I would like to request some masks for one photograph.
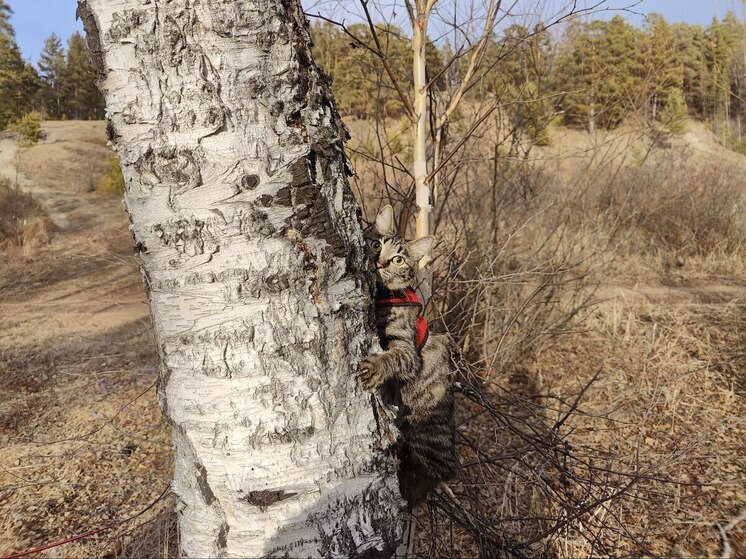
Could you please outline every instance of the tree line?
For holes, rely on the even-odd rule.
[[[85,41],[81,34],[76,32],[69,38],[65,47],[60,38],[53,34],[46,39],[37,67],[24,60],[15,38],[15,32],[10,22],[11,8],[4,0],[0,0],[0,131],[30,112],[37,111],[49,119],[101,119],[104,115],[104,102],[94,83],[94,76],[87,53]]]
[[[619,15],[607,20],[583,21],[577,19],[565,24],[561,33],[555,33],[540,23],[532,27],[514,24],[493,34],[479,71],[473,78],[468,94],[473,102],[495,97],[507,106],[514,122],[540,142],[546,141],[546,125],[555,118],[567,126],[589,128],[614,128],[634,113],[667,125],[675,132],[686,114],[711,122],[716,132],[740,138],[744,104],[746,73],[744,66],[744,27],[732,12],[706,26],[668,22],[658,14],[650,14],[642,27],[635,27]],[[355,24],[344,27],[323,20],[312,25],[315,54],[320,64],[333,78],[334,93],[343,114],[364,118],[374,116],[398,118],[404,111],[389,77],[371,46],[373,39],[367,24]],[[399,28],[381,24],[378,36],[393,74],[400,76],[404,85],[412,81],[410,40]],[[428,44],[428,72],[438,86],[445,88],[465,71],[467,57],[459,58],[448,41]],[[443,60],[456,60],[445,68]]]

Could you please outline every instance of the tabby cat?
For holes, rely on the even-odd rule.
[[[398,454],[400,459],[399,478],[402,494],[412,508],[422,502],[430,492],[458,475],[460,468],[455,447],[455,426],[453,414],[451,355],[447,336],[428,334],[427,323],[421,315],[422,305],[415,292],[418,263],[430,250],[434,238],[428,237],[409,242],[397,236],[394,228],[393,209],[386,205],[377,216],[374,231],[366,239],[371,257],[376,264],[376,322],[383,351],[368,357],[361,362],[360,377],[366,389],[381,388],[383,394],[395,394],[399,410],[398,425],[401,435]]]

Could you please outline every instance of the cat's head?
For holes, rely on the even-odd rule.
[[[406,241],[397,235],[395,229],[393,208],[388,204],[379,213],[376,219],[374,228],[365,236],[371,261],[375,264],[378,283],[389,290],[398,290],[406,288],[415,288],[417,281],[417,273],[419,261],[429,252],[432,247],[434,239],[431,235],[415,241]]]

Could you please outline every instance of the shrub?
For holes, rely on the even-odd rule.
[[[9,182],[0,179],[0,249],[5,249],[10,247],[21,248],[31,248],[48,242],[53,228],[52,224],[39,203],[30,195],[12,187]]]
[[[109,170],[107,174],[100,183],[97,188],[98,191],[105,194],[116,195],[121,195],[124,191],[124,179],[121,167],[117,156],[113,154],[110,154],[107,159],[107,163]]]
[[[670,88],[665,99],[665,105],[659,116],[662,123],[667,131],[671,134],[675,136],[681,135],[686,132],[686,125],[687,107],[683,92],[678,88]]]
[[[35,111],[25,115],[19,120],[13,124],[11,128],[19,134],[19,141],[20,145],[26,147],[34,145],[42,138],[41,123],[41,114]]]
[[[669,158],[657,165],[625,169],[597,190],[589,214],[600,216],[623,251],[628,254],[658,254],[668,252],[683,256],[705,256],[726,253],[742,252],[746,246],[746,223],[743,217],[746,206],[746,199],[738,172],[720,164],[694,164]]]

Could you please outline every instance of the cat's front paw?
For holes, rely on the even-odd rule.
[[[384,381],[380,359],[377,355],[371,355],[362,360],[359,369],[359,377],[364,388],[370,390],[377,388],[382,385]]]

